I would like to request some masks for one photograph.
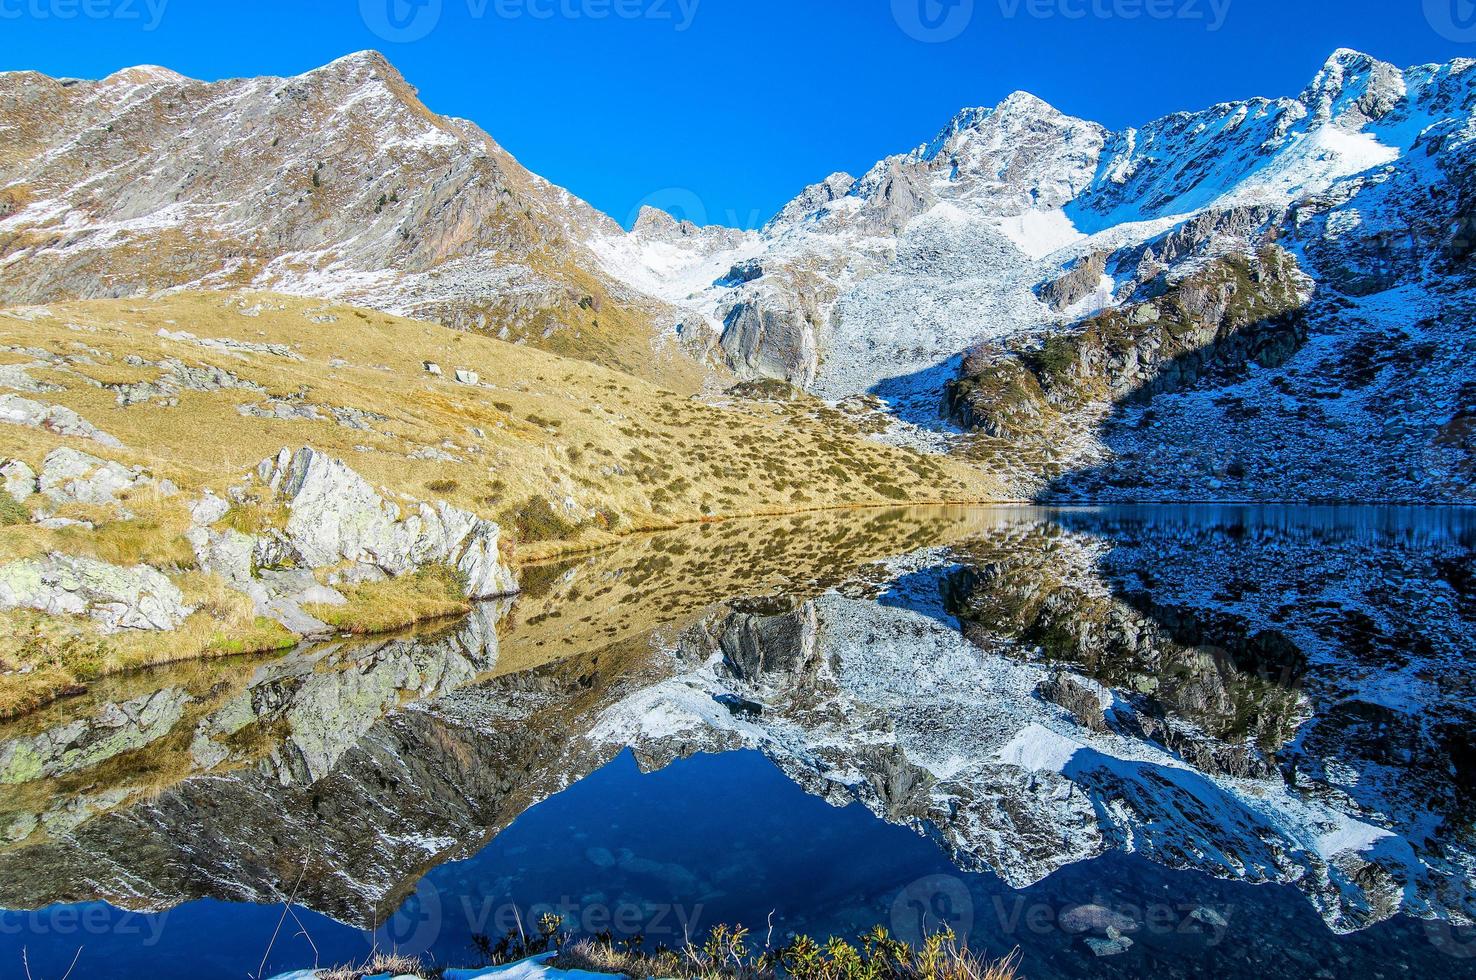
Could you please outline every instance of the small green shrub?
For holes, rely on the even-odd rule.
[[[523,543],[564,540],[573,537],[579,530],[579,526],[559,514],[545,497],[532,497],[520,507],[507,509],[499,517],[500,524],[513,530],[516,540]]]
[[[9,526],[29,523],[31,516],[29,510],[12,496],[5,489],[0,489],[0,526]]]

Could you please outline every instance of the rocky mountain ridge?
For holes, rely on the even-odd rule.
[[[1164,499],[1246,497],[1462,498],[1460,473],[1470,472],[1470,445],[1449,433],[1470,412],[1462,319],[1471,302],[1470,230],[1476,127],[1476,61],[1401,70],[1358,52],[1339,50],[1298,97],[1228,103],[1114,133],[1018,92],[993,109],[965,109],[928,144],[884,160],[859,179],[840,173],[806,190],[763,230],[736,242],[720,229],[696,229],[683,237],[692,265],[678,268],[682,284],[705,278],[711,285],[690,296],[667,295],[716,333],[718,350],[736,372],[781,378],[835,399],[867,391],[887,399],[895,413],[946,434],[935,407],[962,354],[985,344],[1031,349],[1054,335],[1073,335],[1098,312],[1150,302],[1216,259],[1256,256],[1270,244],[1282,247],[1306,279],[1307,354],[1259,377],[1259,387],[1280,386],[1323,435],[1289,424],[1287,469],[1227,485],[1223,471],[1236,462],[1229,448],[1210,461],[1183,458],[1196,433],[1238,428],[1210,402],[1236,397],[1270,417],[1280,403],[1270,388],[1247,397],[1234,392],[1164,402],[1157,414],[1171,417],[1175,439],[1115,441],[1097,426],[1115,410],[1112,398],[1092,399],[1057,428],[1043,427],[1023,443],[950,439],[945,447],[1015,471],[1018,494],[1138,495]],[[1326,358],[1377,342],[1383,333],[1392,370],[1356,385],[1326,374]],[[1397,403],[1414,365],[1432,360],[1434,411],[1416,413]],[[1398,431],[1406,451],[1429,461],[1415,474],[1390,474],[1391,444],[1372,454],[1358,450],[1386,430]],[[1318,457],[1354,461],[1329,480],[1307,470]],[[1120,456],[1131,486],[1094,478]],[[1259,444],[1253,433],[1238,431],[1227,443]],[[1342,388],[1341,405],[1325,404],[1332,388]],[[1043,459],[1032,458],[1040,441],[1054,447]],[[1215,334],[1201,322],[1190,333]]]
[[[1476,61],[1400,69],[1356,51],[1337,50],[1296,98],[1251,99],[1173,115],[1120,132],[1068,115],[1025,93],[959,113],[930,140],[855,177],[841,172],[808,187],[759,231],[697,226],[647,207],[630,231],[528,171],[472,123],[433,115],[382,56],[362,52],[296,78],[197,83],[160,68],[127,69],[97,83],[2,74],[9,142],[0,163],[0,303],[250,284],[298,294],[331,297],[481,331],[643,375],[679,392],[744,379],[780,379],[834,402],[874,395],[889,415],[876,437],[963,456],[1007,476],[1013,497],[1467,499],[1473,460],[1467,322],[1476,286],[1471,270],[1476,171]],[[940,413],[947,386],[982,343],[1027,352],[1109,310],[1150,304],[1214,260],[1255,256],[1276,244],[1307,279],[1306,334],[1280,363],[1178,387],[1154,399],[1149,423],[1108,396],[1086,400],[1025,440],[1001,439],[967,415]],[[1226,473],[1269,449],[1277,464],[1229,481]],[[1413,384],[1428,397],[1411,405]]]
[[[49,78],[34,72],[0,73],[0,122],[8,133],[0,176],[0,305],[36,304],[67,299],[146,295],[160,290],[254,286],[289,294],[335,299],[544,346],[641,373],[671,347],[650,334],[650,301],[601,275],[584,242],[620,232],[613,220],[527,170],[488,135],[469,121],[435,115],[381,54],[362,51],[296,77],[199,82],[153,66],[123,70],[96,82]],[[673,383],[686,381],[687,362],[671,354],[663,372]]]

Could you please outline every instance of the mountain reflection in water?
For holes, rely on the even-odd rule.
[[[1462,510],[1267,507],[870,510],[688,528],[631,540],[616,549],[527,570],[524,597],[412,635],[323,645],[279,657],[196,664],[124,677],[0,728],[0,907],[35,911],[0,914],[0,963],[60,975],[77,952],[120,978],[254,972],[289,893],[324,965],[364,955],[364,930],[447,963],[473,963],[473,934],[501,932],[507,910],[567,899],[570,922],[679,940],[719,921],[825,934],[884,923],[903,933],[949,921],[993,954],[1022,947],[1025,975],[1309,975],[1319,971],[1459,973],[1476,902],[1473,849],[1476,515]],[[272,969],[314,966],[314,950],[298,935],[273,950]]]

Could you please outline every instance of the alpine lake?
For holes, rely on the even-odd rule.
[[[721,923],[747,926],[756,938],[854,936],[879,924],[908,941],[946,927],[991,958],[1017,951],[1023,977],[1440,977],[1476,970],[1476,512],[1455,508],[1221,506],[861,510],[686,527],[523,570],[524,594],[405,634],[328,642],[273,656],[197,662],[112,679],[0,728],[0,909],[0,976],[146,978],[259,977],[353,961],[390,947],[440,965],[475,966],[488,943],[553,911],[570,931],[679,946]]]

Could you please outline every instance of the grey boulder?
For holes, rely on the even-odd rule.
[[[24,559],[0,567],[0,609],[28,608],[50,614],[84,616],[98,622],[107,633],[125,630],[170,630],[179,627],[193,610],[185,604],[182,592],[161,573],[147,566],[120,567],[90,558],[54,554],[41,558]]]
[[[286,541],[305,567],[324,568],[350,562],[375,566],[394,576],[411,573],[428,564],[443,563],[454,567],[465,577],[467,598],[477,599],[516,593],[519,589],[511,570],[501,562],[498,548],[500,529],[497,524],[445,503],[405,502],[403,506],[384,497],[344,463],[309,447],[293,453],[287,450],[261,464],[257,475],[288,503],[290,517],[285,532]]]

